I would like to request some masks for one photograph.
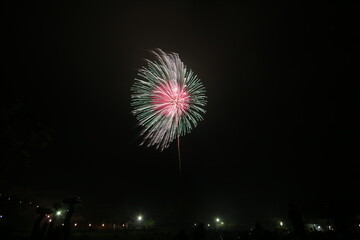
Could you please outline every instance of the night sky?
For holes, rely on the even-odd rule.
[[[145,215],[164,219],[185,205],[193,218],[203,220],[219,216],[229,222],[248,223],[276,217],[286,217],[289,203],[294,203],[305,212],[336,202],[351,204],[360,201],[359,190],[359,118],[358,91],[354,83],[359,79],[357,69],[354,65],[355,25],[355,6],[323,2],[314,4],[245,3],[231,4],[221,2],[201,4],[190,1],[169,2],[107,1],[88,1],[66,4],[47,1],[40,3],[15,1],[2,6],[2,20],[1,135],[1,164],[0,189],[7,193],[51,203],[69,196],[80,196],[84,202],[81,208],[94,214],[111,216],[141,212]],[[204,120],[192,132],[181,139],[183,177],[179,176],[176,142],[163,152],[141,146],[140,128],[131,112],[130,89],[138,70],[144,63],[144,58],[153,58],[149,51],[156,48],[178,53],[183,62],[199,76],[207,91],[208,103]]]

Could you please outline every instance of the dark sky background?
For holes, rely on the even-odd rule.
[[[145,215],[160,218],[173,213],[183,203],[195,219],[209,219],[219,215],[228,222],[246,223],[287,215],[288,203],[293,202],[306,212],[333,202],[341,201],[349,204],[358,202],[359,119],[358,90],[353,83],[359,79],[354,61],[355,14],[353,5],[322,2],[309,4],[251,3],[194,3],[190,1],[169,2],[107,1],[88,1],[65,4],[46,1],[42,3],[16,2],[2,5],[2,66],[1,89],[2,131],[1,188],[7,193],[51,202],[75,195],[82,196],[84,209],[92,209],[94,215],[117,215],[141,212]],[[138,146],[140,129],[131,113],[130,90],[138,68],[144,64],[143,58],[152,58],[148,51],[155,48],[177,52],[184,63],[200,77],[206,88],[208,99],[205,118],[192,133],[181,139],[182,148],[183,180],[179,177],[176,143],[163,152]]]

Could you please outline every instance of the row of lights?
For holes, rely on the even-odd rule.
[[[137,219],[140,223],[143,219],[143,216],[142,215],[138,215],[140,216],[137,216]],[[61,211],[57,211],[59,212],[56,212],[57,217],[58,216],[62,214]],[[74,227],[76,227],[79,225],[76,223],[74,223]],[[89,222],[88,227],[92,227],[92,224],[90,223]],[[105,227],[105,224],[101,224],[101,227]],[[127,224],[122,224],[122,227],[125,227],[126,225]],[[49,222],[53,221],[51,220],[53,219],[49,219]],[[50,218],[49,214],[47,217],[48,218]],[[64,226],[64,224],[61,225]]]
[[[217,224],[224,225],[224,222],[221,221],[220,218],[216,218],[215,220]],[[137,218],[137,219],[140,223],[143,219],[142,215],[139,215]],[[57,211],[56,214],[58,216],[59,216],[63,213],[61,211]],[[281,221],[279,222],[280,226],[284,226],[284,223]],[[10,201],[11,201],[11,197],[8,197],[7,200]],[[34,203],[30,201],[29,200],[29,204],[31,205]],[[4,218],[3,217],[3,215],[0,215],[0,219]],[[321,229],[321,226],[317,226],[318,229]],[[20,200],[19,203],[20,204],[24,203]],[[36,208],[39,208],[39,205],[36,205]],[[75,223],[74,225],[76,228],[77,224],[77,223]],[[209,227],[212,225],[208,224],[206,225]],[[0,192],[0,197],[2,197],[2,195]],[[194,225],[195,226],[197,226],[196,222]],[[89,224],[89,227],[91,227],[91,224]],[[102,224],[102,227],[104,227],[104,224]],[[51,222],[52,220],[50,219],[49,221]],[[358,226],[360,227],[360,223]],[[50,216],[47,217],[50,218]],[[124,223],[123,226],[125,226]]]
[[[137,219],[140,223],[143,220],[143,216],[142,215],[138,215],[140,216],[137,216]],[[59,216],[63,213],[60,211],[57,211],[55,214],[57,215],[55,216]],[[32,205],[34,203],[31,201],[27,202],[30,204],[28,205]],[[23,201],[20,200],[18,203],[21,204],[23,204]],[[10,201],[11,201],[11,197],[8,197],[7,200]],[[0,219],[4,218],[3,217],[3,215],[0,215]],[[36,208],[38,208],[41,206],[37,205],[36,204]],[[0,193],[0,197],[4,196],[2,195],[4,194]],[[50,218],[50,216],[47,217]]]
[[[215,218],[215,222],[217,226],[223,226],[224,224],[223,220],[222,222],[220,218]],[[211,224],[209,223],[208,222],[207,227],[211,227]],[[197,225],[197,223],[194,223],[195,228]]]
[[[222,224],[220,225],[224,225],[224,222],[219,222],[221,221],[216,220],[216,222]],[[284,225],[282,221],[279,222],[280,226],[283,226]],[[138,220],[141,221],[142,219],[142,217],[138,217]],[[74,227],[77,227],[78,224],[76,223],[74,223]],[[92,226],[91,222],[90,224],[88,224],[89,227],[93,227]],[[101,224],[101,227],[105,227],[105,224]],[[122,227],[124,227],[127,225],[123,224],[122,223]],[[318,229],[321,229],[321,226],[317,226]],[[209,224],[206,225],[209,227],[211,227],[211,225]],[[195,224],[194,222],[194,226],[197,226],[196,222]],[[2,217],[2,215],[0,215],[0,220]],[[360,224],[357,225],[360,227]],[[51,218],[49,221],[51,222]],[[329,228],[330,229],[331,229],[330,225]],[[316,226],[315,223],[314,226]],[[62,226],[64,225],[63,223]]]
[[[222,227],[224,224],[224,222],[219,219],[221,218],[216,218],[215,221],[219,226],[219,223]],[[140,216],[137,216],[137,219],[140,223],[143,219],[143,217],[142,215],[138,215]],[[56,214],[56,216],[60,216],[62,213],[61,211],[57,211]],[[52,219],[50,219],[50,215],[47,215],[47,217],[49,220],[49,222],[52,222]],[[284,224],[281,220],[279,223],[280,226],[284,226]],[[74,223],[74,227],[77,227],[78,224],[76,223]],[[322,227],[318,225],[317,228],[318,229],[320,230],[321,228]],[[92,227],[92,223],[88,224],[89,227]],[[3,215],[0,215],[0,221],[3,217]],[[101,224],[101,227],[105,227],[105,224]],[[211,224],[207,224],[207,227],[211,227]],[[197,226],[196,222],[195,224],[194,222],[194,226]],[[329,226],[329,230],[331,230],[331,226]],[[123,227],[125,227],[125,224],[122,224]],[[357,225],[360,227],[360,224]],[[315,227],[316,227],[315,223],[314,226]],[[64,226],[64,224],[61,225]],[[1,193],[0,195],[1,197]],[[9,199],[10,201],[10,198]]]
[[[73,226],[76,227],[78,226],[78,223],[74,223]],[[105,227],[105,224],[101,224],[101,227]],[[92,224],[88,224],[89,227],[92,227]],[[49,222],[52,222],[52,219],[49,219]],[[63,226],[64,226],[64,223],[60,224]],[[125,226],[125,224],[122,225]]]
[[[143,219],[143,216],[142,215],[138,215],[137,218],[137,219],[140,223]],[[58,211],[55,213],[57,217],[58,216],[59,216],[63,213],[60,211]],[[9,201],[13,200],[12,199],[10,196],[6,199]],[[21,204],[25,203],[24,204],[26,203],[20,200],[18,203]],[[31,205],[33,205],[33,202],[29,201],[28,203]],[[36,208],[38,208],[41,206],[37,205],[36,204]],[[3,218],[3,215],[0,215],[0,219]],[[0,193],[0,197],[4,196],[2,195],[4,194]],[[48,217],[49,218],[50,218],[49,214]]]
[[[78,225],[78,223],[74,223],[74,225],[72,226],[77,227]],[[89,222],[88,227],[91,227],[94,226],[90,223]],[[105,224],[101,224],[101,227],[105,227]],[[126,225],[127,224],[122,224],[122,227],[125,227]],[[61,225],[64,226],[64,224]]]
[[[220,218],[216,218],[215,220],[217,224],[223,226],[224,224],[224,222],[220,221]],[[137,216],[138,223],[139,222],[141,222],[143,220],[143,216],[141,215]],[[63,213],[60,211],[55,212],[56,216],[59,216]],[[77,225],[77,223],[75,223],[74,226],[75,228]],[[11,199],[9,196],[8,198],[9,202]],[[208,224],[206,225],[209,227],[212,225]],[[20,204],[22,204],[22,201],[19,201]],[[29,202],[30,205],[32,205],[32,202]],[[39,208],[39,205],[37,205],[36,208]],[[49,223],[50,222],[53,220],[49,219]],[[0,219],[3,217],[1,214]],[[89,227],[91,227],[91,224],[89,224]],[[104,224],[102,224],[102,227],[104,227]],[[0,194],[0,198],[2,195],[3,194]],[[196,226],[196,222],[194,225]],[[50,216],[47,217],[50,218]],[[124,223],[123,226],[125,226]]]
[[[33,202],[32,201],[26,202],[21,201],[23,200],[19,200],[18,203],[20,204],[24,204],[28,203],[29,205],[33,205]],[[13,199],[11,197],[7,197],[7,200],[10,201]],[[39,205],[36,205],[36,208],[39,208]],[[0,197],[2,197],[3,196],[0,192]]]

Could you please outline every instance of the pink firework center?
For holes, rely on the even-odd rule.
[[[164,83],[155,88],[153,92],[153,99],[152,104],[155,110],[159,111],[162,114],[169,117],[179,116],[183,114],[189,107],[190,99],[189,95],[185,88],[180,86],[178,83],[171,82],[169,83]]]

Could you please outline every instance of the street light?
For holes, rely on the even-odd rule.
[[[143,218],[140,214],[137,218],[138,221],[142,221],[143,219]]]
[[[60,216],[61,215],[61,211],[57,211],[56,214],[56,216]]]
[[[281,220],[280,222],[280,226],[283,226],[283,222]]]
[[[216,222],[220,222],[220,219],[218,218],[216,218]]]

